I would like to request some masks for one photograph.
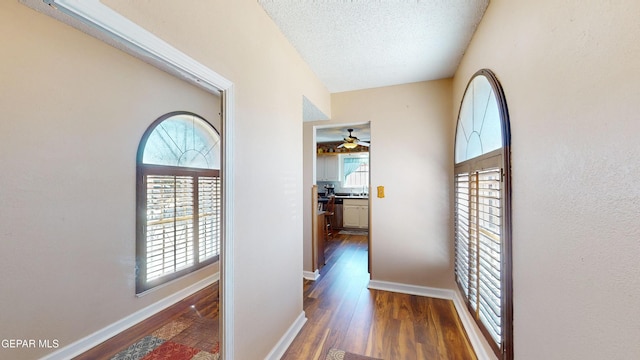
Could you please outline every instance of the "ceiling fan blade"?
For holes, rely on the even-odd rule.
[[[370,143],[359,141],[358,140],[357,144],[362,146],[369,147],[370,145]]]
[[[338,144],[337,148],[341,148],[344,147],[344,143],[339,145]]]

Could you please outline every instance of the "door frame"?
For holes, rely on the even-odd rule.
[[[369,176],[368,180],[369,184],[368,194],[369,192],[368,203],[368,235],[367,244],[368,258],[367,265],[370,280],[372,277],[372,223],[371,219],[372,207],[372,196],[371,173],[371,167],[372,149],[369,148]],[[364,121],[366,122],[342,123],[336,123],[313,125],[313,135],[314,149],[317,148],[317,132],[319,129],[342,128],[348,128],[351,126],[368,124],[369,126],[371,136],[373,134],[371,121]],[[312,171],[313,175],[313,185],[317,185],[317,175],[316,171],[317,163],[317,151],[314,150],[313,159],[312,163],[313,167]],[[312,240],[312,254],[314,249],[314,245]]]
[[[221,97],[222,177],[222,232],[220,262],[220,325],[221,329],[220,340],[220,353],[223,360],[234,359],[233,334],[234,329],[233,304],[233,226],[233,161],[234,87],[233,83],[164,41],[109,7],[96,0],[19,0],[25,5],[48,15],[66,24],[70,25],[151,65],[208,92]]]

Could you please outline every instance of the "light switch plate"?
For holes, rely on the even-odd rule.
[[[378,186],[377,189],[377,197],[379,198],[383,198],[385,197],[384,190],[384,186]]]

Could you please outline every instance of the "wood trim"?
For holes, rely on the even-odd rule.
[[[316,152],[318,156],[329,155],[335,155],[355,153],[365,153],[369,152],[369,147],[358,145],[355,149],[339,148],[337,147],[344,143],[343,141],[338,141],[336,142],[322,142],[316,143]]]
[[[317,222],[318,208],[318,186],[313,184],[312,189],[312,200],[311,202],[312,210],[311,214],[312,218],[311,226],[312,232],[312,270],[315,271],[319,270],[318,261],[317,251],[318,243],[318,226]]]
[[[503,338],[502,351],[503,359],[508,360],[514,359],[513,307],[512,232],[512,212],[511,153],[511,143],[510,118],[505,94],[500,82],[494,72],[488,69],[481,69],[478,73],[483,75],[488,78],[497,100],[500,113],[502,132],[502,174],[503,207],[502,207],[504,223],[503,227],[502,268],[502,283],[501,285],[504,295],[502,299],[503,316],[504,320],[502,329],[503,333]]]

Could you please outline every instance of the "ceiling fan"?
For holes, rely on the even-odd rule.
[[[343,147],[348,149],[352,149],[358,146],[359,145],[367,147],[371,146],[370,145],[369,143],[361,141],[356,137],[352,135],[353,129],[347,129],[349,133],[349,135],[348,136],[344,138],[344,142],[337,147],[339,148]]]

